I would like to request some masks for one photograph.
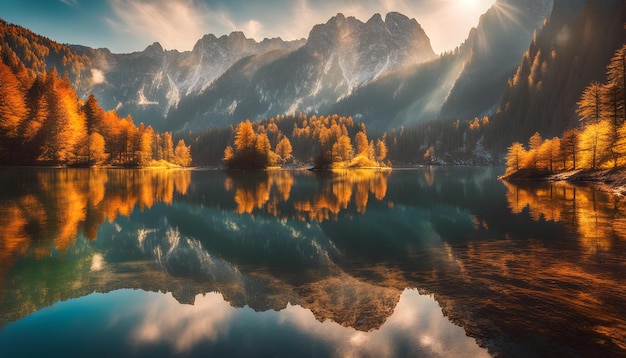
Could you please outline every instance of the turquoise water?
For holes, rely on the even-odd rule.
[[[3,169],[0,199],[0,357],[54,355],[77,356],[376,356],[477,357],[493,355],[516,356],[618,356],[626,353],[626,294],[623,287],[626,277],[626,220],[623,202],[594,190],[551,183],[504,184],[498,181],[499,168],[426,168],[388,172],[358,171],[329,174],[289,171],[258,173],[202,171]]]

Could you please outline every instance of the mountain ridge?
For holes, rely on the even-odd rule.
[[[287,42],[279,38],[265,39],[260,42],[248,38],[239,30],[219,37],[208,33],[198,40],[191,51],[165,50],[158,42],[148,45],[144,50],[125,54],[116,54],[105,48],[95,49],[78,45],[68,46],[79,55],[88,58],[91,74],[91,85],[78,91],[82,97],[92,92],[104,108],[117,110],[122,116],[131,115],[138,122],[143,122],[157,129],[178,131],[199,130],[212,126],[228,125],[245,118],[258,119],[279,114],[310,113],[327,113],[338,110],[367,122],[379,122],[380,129],[438,118],[442,107],[450,100],[474,53],[457,53],[453,62],[436,55],[432,49],[429,38],[417,20],[396,12],[389,12],[384,17],[376,13],[365,22],[341,13],[312,28],[307,39]],[[402,107],[386,112],[350,107],[349,103],[367,103],[366,98],[359,99],[360,90],[381,81],[388,84],[393,77],[394,95],[383,106],[389,108],[398,107],[397,95],[410,96],[410,92],[420,93],[417,99],[404,98]],[[419,71],[440,67],[439,79],[421,80],[425,75]],[[553,0],[501,0],[497,3],[517,4],[537,2],[544,4]],[[472,31],[460,49],[471,52]],[[419,66],[429,61],[444,61],[439,66]],[[491,97],[489,105],[496,108],[499,103]],[[234,79],[239,79],[238,88],[233,87]],[[234,74],[234,68],[246,73]],[[408,82],[414,87],[406,90]]]
[[[303,40],[285,41],[278,39],[265,39],[260,42],[248,38],[241,32],[235,31],[219,37],[208,33],[198,40],[191,51],[180,52],[176,50],[165,50],[157,41],[143,50],[126,54],[115,54],[107,49],[93,49],[83,46],[72,46],[75,50],[91,59],[93,70],[101,74],[102,79],[92,84],[91,88],[83,93],[92,92],[105,107],[117,109],[122,115],[131,114],[136,120],[152,125],[156,128],[163,128],[162,120],[171,107],[177,105],[182,96],[198,93],[206,88],[238,61],[252,55],[277,50],[291,51],[302,46]]]
[[[335,114],[353,118],[378,134],[407,127],[418,127],[439,119],[441,131],[450,123],[488,116],[494,124],[488,132],[471,135],[478,142],[485,135],[485,145],[492,146],[499,130],[504,143],[515,137],[515,128],[523,127],[525,138],[528,131],[545,130],[554,134],[570,121],[582,85],[604,72],[605,61],[614,49],[622,30],[616,31],[615,24],[623,17],[619,0],[602,1],[594,0],[499,0],[481,18],[477,26],[470,31],[467,39],[454,50],[440,55],[434,54],[428,36],[417,21],[399,13],[375,14],[365,21],[340,13],[311,29],[308,38],[290,42],[277,38],[255,41],[238,30],[219,37],[208,33],[198,40],[191,51],[166,50],[158,43],[149,44],[144,50],[126,54],[115,54],[106,48],[96,49],[78,45],[60,45],[46,42],[27,30],[36,46],[63,48],[71,60],[64,67],[61,61],[47,58],[35,48],[22,50],[20,40],[4,45],[3,60],[13,66],[31,67],[30,71],[41,71],[59,65],[83,98],[92,91],[105,109],[116,109],[121,116],[132,115],[135,121],[151,125],[158,130],[171,130],[181,135],[214,127],[226,128],[248,118],[252,120],[302,113],[310,115]],[[572,36],[579,36],[586,23],[609,37],[609,42],[596,41],[590,44],[593,54],[556,45],[564,34],[550,28],[577,17],[581,19],[569,24]],[[527,79],[535,59],[544,63],[552,74],[542,74],[541,85],[554,89],[549,98],[534,92],[522,81],[512,85],[521,74]],[[587,8],[610,12],[611,21],[600,24],[596,17],[589,17]],[[546,56],[555,51],[563,51],[555,57],[566,66],[554,67]],[[437,143],[436,137],[416,146],[427,149]],[[584,78],[579,81],[574,78],[580,69]],[[564,108],[571,115],[559,116]],[[576,85],[562,88],[564,82]],[[453,144],[467,150],[466,144]],[[577,55],[584,63],[573,61]],[[560,98],[556,108],[554,98]],[[32,56],[38,61],[28,62]]]
[[[388,13],[384,22],[380,14],[374,15],[366,22],[339,13],[325,23],[314,26],[305,45],[299,49],[280,57],[258,69],[247,81],[239,83],[238,88],[230,90],[232,83],[226,77],[223,82],[218,81],[197,97],[184,99],[168,116],[168,128],[179,130],[197,129],[215,125],[226,125],[236,118],[246,118],[259,119],[277,114],[293,114],[297,112],[322,112],[338,101],[351,95],[354,90],[371,82],[381,75],[403,67],[436,58],[428,37],[417,21],[398,13]]]

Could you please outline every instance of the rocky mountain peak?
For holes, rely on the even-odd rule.
[[[327,53],[340,46],[347,46],[353,49],[359,48],[363,49],[372,48],[410,53],[415,57],[415,62],[421,62],[436,57],[430,44],[430,40],[422,28],[416,20],[396,12],[391,12],[386,15],[384,21],[380,14],[375,14],[365,23],[353,17],[346,17],[340,12],[324,24],[317,25],[311,30],[306,46],[313,51],[320,51]]]
[[[377,25],[384,25],[384,22],[381,15],[379,13],[376,13],[367,21],[366,25],[370,26]]]
[[[226,38],[228,44],[238,46],[243,46],[247,43],[254,44],[256,44],[256,41],[252,39],[248,39],[243,32],[239,31],[232,31]]]
[[[143,54],[150,56],[154,55],[158,56],[163,54],[164,50],[160,43],[158,42],[154,42],[154,43],[148,46],[143,52]]]
[[[346,18],[344,14],[340,12],[339,12],[327,22],[328,24],[333,23],[342,23],[346,21]]]
[[[393,24],[397,25],[400,24],[417,24],[417,21],[415,19],[411,19],[403,14],[396,12],[390,12],[386,15],[385,19],[385,23],[389,26]]]
[[[385,20],[385,24],[387,28],[391,33],[396,34],[411,34],[416,37],[421,38],[428,38],[425,32],[415,18],[412,19],[402,14],[395,12],[391,12],[386,15]]]

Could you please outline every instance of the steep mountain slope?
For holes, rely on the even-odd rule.
[[[553,0],[498,0],[481,18],[478,26],[471,31],[465,44],[467,51],[467,59],[462,72],[441,109],[441,117],[466,119],[494,113],[500,103],[508,79],[514,74],[522,54],[527,50],[534,33],[542,28],[545,20],[552,10]]]
[[[265,39],[260,43],[248,38],[241,32],[234,32],[229,35],[217,38],[213,35],[206,35],[196,43],[192,51],[181,53],[177,51],[165,51],[159,43],[152,44],[143,51],[129,54],[113,54],[107,49],[92,49],[80,46],[72,46],[73,50],[90,57],[95,73],[99,76],[89,90],[93,93],[106,108],[115,108],[123,115],[130,114],[138,121],[150,124],[161,129],[166,114],[171,107],[177,105],[182,96],[197,94],[206,88],[238,61],[249,56],[276,50],[292,51],[303,45],[304,41],[285,42],[280,39]]]
[[[389,13],[384,20],[377,14],[365,23],[339,13],[325,24],[314,26],[305,46],[294,52],[280,56],[267,63],[267,57],[247,59],[235,66],[198,97],[190,96],[182,100],[176,110],[172,111],[168,118],[168,129],[196,129],[218,124],[228,124],[244,118],[254,119],[284,113],[323,111],[342,99],[349,96],[357,89],[386,73],[397,69],[427,61],[436,57],[430,45],[430,41],[417,21],[397,13]],[[246,78],[233,88],[233,76]],[[245,70],[245,74],[234,74],[236,67]]]
[[[56,68],[58,73],[62,76],[67,76],[77,90],[85,89],[91,87],[91,63],[89,57],[79,55],[73,52],[69,46],[57,43],[50,39],[36,34],[29,30],[17,25],[9,24],[0,18],[0,60],[12,69],[16,73],[24,73],[29,76],[41,73]]]
[[[576,103],[584,89],[591,81],[605,81],[606,66],[616,50],[622,46],[626,40],[626,3],[621,0],[588,0],[584,3],[577,1],[555,0],[554,10],[544,29],[536,37],[523,57],[515,75],[511,80],[494,123],[491,140],[496,148],[502,149],[512,141],[525,142],[535,131],[539,131],[545,138],[561,134],[565,128],[576,125],[577,120],[575,115]]]
[[[381,132],[407,125],[430,120],[438,116],[441,106],[458,77],[465,62],[465,56],[460,50],[426,63],[403,68],[379,77],[373,82],[355,91],[353,95],[341,100],[330,108],[329,113],[336,113],[346,116],[352,116],[359,121],[366,123],[368,130],[377,132]]]

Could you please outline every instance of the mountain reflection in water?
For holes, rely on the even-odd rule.
[[[98,333],[99,344],[132,349],[119,341],[132,341],[137,355],[212,352],[248,353],[246,344],[232,345],[238,339],[256,348],[257,355],[299,355],[450,356],[462,351],[464,356],[484,355],[477,342],[495,355],[515,356],[552,355],[619,355],[626,352],[626,295],[622,286],[626,279],[626,241],[622,203],[592,189],[533,183],[524,186],[497,182],[497,170],[489,168],[426,168],[402,171],[349,171],[332,175],[296,171],[240,172],[167,170],[163,171],[6,169],[0,182],[0,223],[5,229],[0,235],[0,347],[20,347],[20,333],[47,335],[46,325],[64,327],[91,327],[110,327]],[[75,346],[58,344],[59,349],[77,352]],[[91,311],[104,312],[101,316],[86,314]],[[109,314],[117,320],[108,326]]]
[[[395,310],[380,329],[370,332],[362,332],[330,321],[318,322],[309,310],[297,305],[288,304],[279,311],[256,312],[248,307],[234,308],[217,292],[196,295],[193,305],[181,305],[170,295],[131,290],[118,290],[107,294],[105,306],[103,295],[95,294],[62,303],[37,313],[32,318],[9,326],[0,339],[2,347],[14,349],[9,356],[39,355],[62,350],[71,339],[74,355],[102,356],[129,355],[140,351],[142,356],[205,355],[209,352],[219,356],[281,356],[306,355],[347,357],[352,356],[390,357],[401,356],[459,356],[488,357],[487,352],[477,346],[472,338],[465,336],[462,328],[452,324],[440,314],[437,302],[430,296],[421,295],[415,290],[405,290],[401,295]],[[83,326],[78,330],[70,318],[78,315],[76,306],[81,306]],[[46,345],[25,345],[24,331],[30,331],[28,341],[36,340]],[[107,344],[113,340],[119,340],[116,345]],[[54,327],[44,324],[55,321]]]

